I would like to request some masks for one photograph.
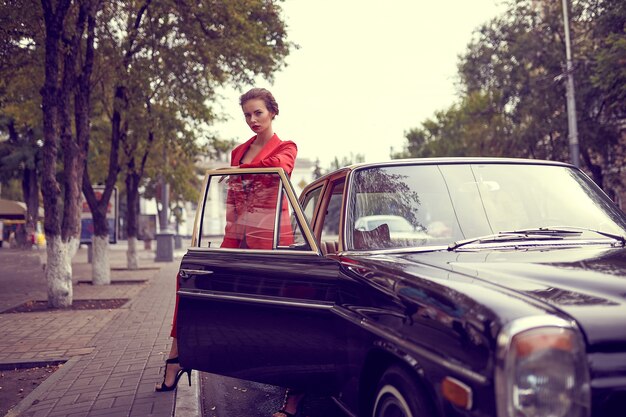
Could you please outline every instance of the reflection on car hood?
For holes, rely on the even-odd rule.
[[[586,247],[553,250],[519,251],[487,251],[481,252],[412,254],[402,258],[413,263],[428,264],[493,283],[544,302],[564,312],[576,320],[586,334],[589,344],[600,350],[618,347],[626,348],[626,249]]]

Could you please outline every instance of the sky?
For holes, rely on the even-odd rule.
[[[322,168],[327,168],[334,159],[360,154],[368,162],[390,160],[390,151],[401,151],[406,143],[405,133],[456,102],[456,90],[458,55],[464,53],[474,30],[505,10],[498,0],[287,0],[281,4],[289,40],[298,44],[300,48],[292,51],[286,60],[287,66],[275,74],[273,84],[261,79],[255,86],[269,89],[277,100],[280,113],[273,122],[274,131],[283,140],[292,140],[299,146],[298,158],[319,159]],[[212,130],[222,138],[243,142],[254,135],[245,124],[238,101],[238,96],[252,86],[240,86],[242,91],[229,87],[222,91],[221,108],[230,120],[214,125]]]

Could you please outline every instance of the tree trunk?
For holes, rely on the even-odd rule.
[[[127,208],[126,229],[127,237],[129,242],[127,256],[127,265],[128,269],[138,269],[138,264],[136,246],[136,241],[138,230],[138,222],[137,209],[139,201],[139,193],[138,189],[139,181],[139,175],[134,172],[134,157],[131,157],[128,163],[125,181],[126,186]],[[135,242],[134,248],[130,243],[131,239]]]
[[[133,24],[127,28],[128,32],[126,52],[122,62],[122,78],[118,79],[115,90],[114,110],[112,120],[112,138],[117,140],[118,149],[121,141],[124,146],[124,151],[128,160],[126,181],[127,189],[127,212],[126,227],[128,243],[127,258],[127,268],[133,270],[138,268],[138,263],[136,246],[137,228],[138,186],[145,164],[147,151],[144,156],[139,174],[135,170],[135,148],[127,142],[128,123],[126,119],[122,124],[122,117],[127,115],[129,103],[125,86],[127,82],[126,77],[136,50],[134,46],[140,31],[141,24],[144,16],[152,1],[147,0],[138,10],[134,20],[128,22]]]
[[[76,96],[75,114],[77,129],[77,137],[82,145],[82,149],[85,155],[83,162],[81,174],[82,184],[82,191],[89,206],[92,215],[94,230],[92,238],[92,284],[97,285],[110,285],[109,240],[109,228],[107,218],[107,210],[114,188],[119,170],[118,154],[119,140],[113,139],[111,145],[108,174],[102,195],[96,196],[90,181],[86,156],[89,148],[89,118],[90,108],[89,104],[90,92],[90,76],[92,71],[94,47],[95,19],[90,14],[88,22],[88,32],[86,56],[84,69],[78,83],[78,92]]]
[[[92,279],[93,283],[99,285],[110,284],[110,268],[108,254],[109,227],[106,215],[111,196],[120,170],[119,165],[119,150],[121,133],[119,128],[120,112],[118,108],[120,101],[127,103],[128,101],[123,88],[118,88],[116,91],[111,137],[111,143],[108,173],[103,193],[98,197],[95,193],[92,186],[88,169],[88,165],[85,163],[83,183],[83,192],[89,206],[93,219],[94,233],[92,238],[93,252],[93,260]],[[99,241],[100,248],[108,250],[106,254],[102,251],[96,251],[96,241]],[[103,240],[106,240],[106,245],[101,244]],[[107,270],[106,274],[104,271],[105,267]]]
[[[42,101],[44,136],[42,188],[44,196],[46,238],[48,242],[46,276],[48,284],[48,304],[52,307],[69,307],[72,303],[72,276],[71,259],[78,248],[80,229],[80,209],[82,184],[89,130],[89,83],[93,61],[93,49],[95,25],[95,2],[88,0],[77,2],[73,7],[71,0],[59,0],[54,8],[52,0],[41,0],[46,28],[45,51],[45,76],[42,91]],[[63,187],[56,180],[56,170],[59,142],[63,150]],[[78,58],[83,50],[82,43],[86,22],[89,27],[84,57]],[[75,124],[72,128],[71,103],[74,94]],[[63,75],[59,86],[61,60],[63,56]],[[61,188],[64,189],[62,211],[60,206]],[[78,12],[74,19],[68,19],[69,15]],[[65,47],[61,48],[61,38],[66,41]],[[75,26],[65,28],[67,22]],[[71,135],[75,129],[76,141]],[[82,69],[78,62],[84,62]]]
[[[136,245],[138,229],[139,191],[139,186],[152,145],[154,141],[154,133],[149,130],[147,141],[147,145],[140,161],[140,165],[137,169],[135,162],[135,158],[137,153],[136,148],[127,143],[124,149],[127,158],[126,175],[125,182],[126,186],[127,204],[127,214],[126,229],[128,241],[127,262],[128,269],[137,269],[138,265]],[[149,100],[145,103],[149,113],[151,112],[151,105]]]
[[[92,237],[92,283],[95,285],[106,285],[110,284],[109,241],[109,228],[106,216],[108,203],[110,199],[113,188],[113,186],[105,186],[105,190],[99,198],[96,195],[90,182],[88,173],[86,167],[83,173],[84,178],[82,186],[84,196],[88,203],[92,215],[94,231]]]
[[[103,194],[98,200],[88,179],[87,169],[83,173],[84,177],[83,186],[84,194],[89,204],[91,211],[93,220],[94,232],[92,238],[92,284],[97,285],[110,285],[110,275],[109,246],[109,237],[108,222],[106,217],[107,205],[102,204],[105,200],[108,204],[113,187],[110,186],[109,193],[106,188]]]
[[[42,189],[45,212],[44,227],[47,244],[47,265],[45,271],[46,280],[48,285],[48,304],[52,307],[66,307],[72,304],[71,271],[71,265],[65,244],[61,243],[61,211],[59,205],[60,187],[56,179],[56,170],[59,136],[59,125],[58,116],[59,106],[58,81],[60,70],[60,40],[64,23],[70,4],[70,0],[59,1],[54,11],[50,0],[42,0],[46,30],[45,47],[45,73],[44,84],[41,90],[43,119],[43,134],[44,140],[43,155]]]
[[[127,261],[127,270],[137,270],[138,268],[137,240],[137,236],[128,237]]]
[[[111,284],[109,254],[109,235],[99,236],[94,234],[92,241],[93,256],[92,259],[92,281],[93,285],[107,285]]]
[[[72,242],[63,242],[59,235],[47,236],[47,262],[45,272],[47,282],[48,302],[49,307],[54,308],[66,308],[71,306],[73,301],[72,272],[71,259],[70,252],[75,244]]]

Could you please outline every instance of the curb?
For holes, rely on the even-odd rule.
[[[14,407],[10,409],[4,417],[16,417],[26,410],[37,401],[37,399],[51,387],[55,385],[58,380],[68,372],[69,372],[74,365],[80,360],[80,356],[75,356],[64,362],[60,368],[45,380]]]
[[[6,370],[25,369],[39,367],[44,367],[48,365],[52,365],[52,366],[65,364],[69,360],[65,358],[54,358],[47,360],[19,360],[8,362],[0,362],[0,370]]]
[[[173,415],[173,417],[198,417],[203,415],[202,410],[200,392],[200,382],[199,371],[192,370],[192,383],[191,387],[183,383],[177,387],[175,397],[175,405]]]

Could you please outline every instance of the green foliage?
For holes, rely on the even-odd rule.
[[[23,195],[21,186],[20,182],[16,179],[11,179],[2,183],[0,193],[0,198],[10,200],[19,201],[23,201]]]
[[[424,158],[442,156],[479,156],[483,155],[506,156],[511,136],[507,126],[505,116],[493,109],[491,97],[479,91],[469,93],[459,104],[453,105],[446,110],[436,112],[434,118],[425,120],[420,128],[414,128],[405,133],[408,143],[407,148],[402,153],[394,154],[395,158],[418,157]]]
[[[233,142],[203,135],[201,127],[212,123],[215,118],[212,108],[216,88],[227,83],[250,83],[259,75],[269,78],[281,66],[292,45],[286,41],[286,31],[276,2],[258,0],[206,1],[200,2],[183,1],[135,2],[115,2],[105,5],[100,43],[102,62],[99,78],[102,91],[100,107],[102,114],[112,115],[112,122],[117,114],[122,118],[117,127],[123,152],[120,163],[126,174],[134,177],[133,185],[145,189],[144,197],[156,196],[160,181],[167,180],[171,187],[170,204],[180,201],[196,200],[198,184],[195,164],[199,155],[220,159],[229,152]],[[103,134],[93,146],[95,155],[108,154],[111,141]]]
[[[598,51],[596,56],[594,72],[591,78],[592,85],[601,91],[606,98],[607,112],[615,115],[620,118],[626,116],[626,36],[623,34],[618,34],[612,33],[606,37],[604,41],[605,48]]]
[[[397,157],[470,156],[494,156],[525,157],[569,161],[567,113],[565,95],[565,44],[561,2],[521,0],[509,0],[507,11],[479,28],[459,62],[460,96],[458,103],[438,112],[419,126],[406,132],[407,146]],[[617,0],[573,0],[570,15],[574,59],[579,139],[583,162],[599,184],[603,183],[604,176],[617,150],[619,134],[618,125],[626,114],[626,45],[625,28],[626,16],[624,2]]]
[[[226,140],[215,137],[209,137],[207,140],[208,144],[203,153],[210,157],[212,160],[228,162],[230,158],[230,154],[237,144],[235,140],[231,139]]]
[[[174,195],[195,200],[193,188],[196,175],[194,165],[199,155],[220,159],[230,152],[233,142],[205,136],[199,126],[209,125],[216,119],[212,107],[216,89],[227,83],[252,84],[258,75],[271,80],[272,74],[284,65],[284,59],[295,45],[288,41],[279,1],[254,0],[152,1],[119,0],[104,2],[96,17],[96,48],[91,90],[91,117],[90,142],[87,166],[93,183],[104,183],[111,169],[115,172],[120,168],[110,164],[114,110],[119,112],[122,149],[119,163],[127,172],[150,176],[139,185],[150,186],[153,179],[163,175],[171,181]],[[19,166],[33,165],[42,137],[41,87],[43,83],[45,27],[41,2],[36,0],[13,0],[0,3],[0,137],[9,138],[8,125],[13,129],[12,137],[21,139],[1,142],[2,175],[7,178],[19,177]],[[168,165],[162,158],[163,148],[169,153]],[[116,88],[121,88],[122,94],[116,97]]]
[[[348,156],[342,156],[341,160],[337,157],[331,162],[330,166],[326,172],[330,172],[343,167],[354,164],[364,162],[364,156],[361,154],[356,154],[356,155],[352,153]]]
[[[40,7],[35,0],[16,0],[0,4],[0,134],[5,140],[0,140],[0,179],[6,184],[13,179],[22,179],[25,169],[38,170],[42,138],[41,125],[41,96],[39,91],[43,78],[43,56],[38,49],[42,42]],[[16,199],[25,200],[24,195]]]
[[[619,0],[605,0],[594,27],[594,37],[601,46],[592,49],[592,67],[591,82],[594,88],[601,92],[601,96],[605,98],[603,103],[605,113],[609,119],[618,120],[626,118],[626,2]]]

